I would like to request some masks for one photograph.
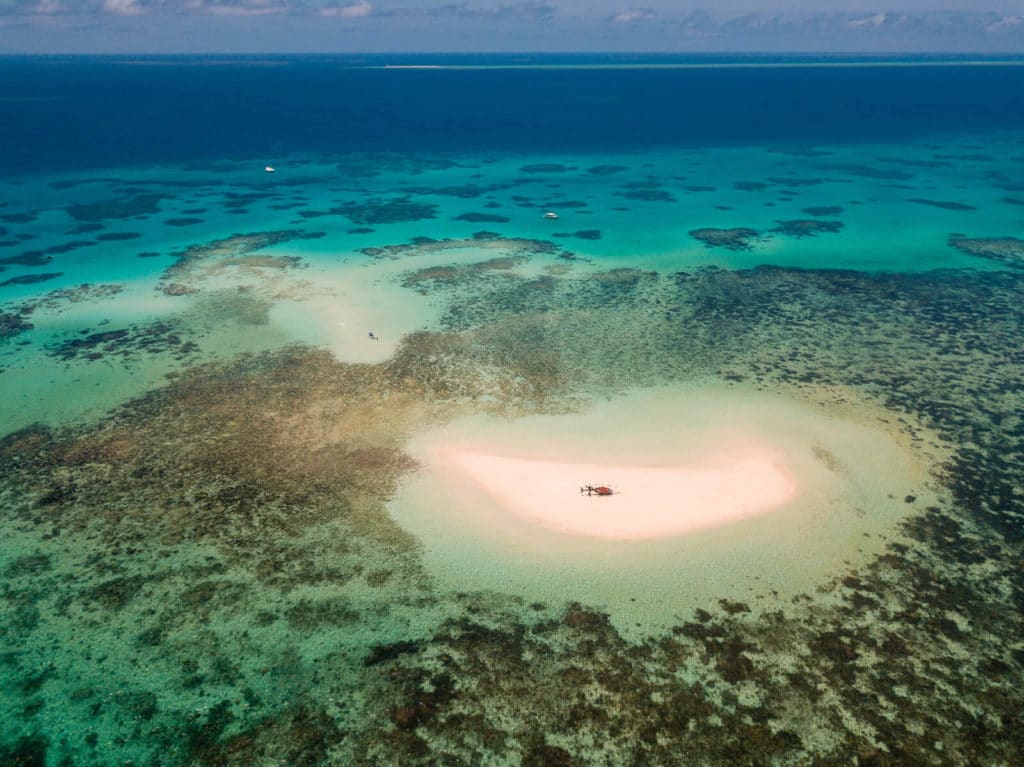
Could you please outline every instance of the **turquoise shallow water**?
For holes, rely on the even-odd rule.
[[[1016,468],[1020,458],[1020,240],[1024,238],[1024,142],[1013,132],[950,135],[900,144],[778,145],[617,152],[286,155],[181,165],[116,167],[15,177],[0,192],[0,357],[4,602],[0,702],[4,755],[17,764],[665,764],[699,746],[715,765],[767,753],[771,763],[971,763],[1012,764],[1021,670]],[[780,391],[823,407],[866,400],[888,412],[888,426],[949,461],[934,467],[936,507],[906,500],[916,516],[854,569],[839,561],[812,591],[674,604],[672,617],[621,631],[591,604],[528,598],[518,589],[481,591],[435,580],[415,539],[389,519],[383,503],[412,467],[402,451],[411,435],[461,414],[519,415],[570,411],[588,397],[701,376]],[[926,443],[921,423],[942,436],[943,450]],[[977,737],[958,730],[1007,718]],[[917,488],[893,487],[896,500]]]
[[[330,235],[323,247],[340,256],[383,241],[404,242],[411,236],[462,237],[485,228],[515,237],[550,237],[557,233],[597,230],[599,239],[560,238],[568,248],[593,258],[627,258],[631,263],[688,266],[700,263],[748,267],[764,263],[805,268],[829,267],[908,271],[984,264],[959,258],[945,247],[950,232],[978,233],[1020,227],[1022,149],[1015,135],[950,137],[942,143],[813,147],[749,147],[602,155],[486,155],[383,158],[378,168],[372,158],[264,158],[278,166],[276,175],[262,173],[262,158],[197,167],[117,168],[77,175],[19,178],[6,186],[4,259],[53,248],[46,271],[64,273],[45,287],[62,287],[80,282],[156,275],[175,250],[240,231],[295,227]],[[729,253],[705,249],[686,233],[698,227],[750,227],[768,235],[745,252]],[[841,237],[771,237],[779,221],[817,218],[842,222]],[[386,203],[405,199],[422,209],[384,211],[367,227],[337,209],[369,197]],[[40,286],[5,285],[6,300],[38,292]],[[6,262],[5,280],[43,271]],[[555,224],[537,214],[555,208],[561,218]],[[808,208],[840,208],[837,212],[810,215]],[[358,228],[375,228],[373,233],[352,233]],[[467,213],[479,220],[459,221]]]
[[[177,316],[190,299],[150,295],[165,271],[188,247],[242,233],[287,230],[316,237],[289,241],[275,252],[300,256],[313,279],[339,280],[327,272],[336,266],[370,264],[362,249],[413,242],[418,238],[461,239],[482,232],[553,242],[564,262],[591,269],[634,268],[668,274],[711,266],[742,270],[768,264],[786,268],[915,273],[946,269],[992,270],[1006,265],[950,246],[950,236],[1012,237],[1024,230],[1023,149],[1013,134],[952,136],[931,144],[792,147],[732,147],[609,154],[275,157],[276,174],[263,172],[264,158],[207,165],[113,168],[73,174],[20,177],[5,187],[2,298],[13,315],[40,296],[90,283],[124,285],[121,296],[34,314],[35,332],[7,345],[3,352],[8,381],[22,375],[19,397],[8,397],[0,408],[0,422],[19,426],[46,414],[46,392],[31,361],[78,334]],[[691,233],[706,228],[753,230],[735,243],[707,243]],[[55,372],[60,401],[76,396]],[[271,345],[285,343],[292,328],[268,340]],[[142,388],[118,384],[119,395]],[[383,272],[378,281],[398,282],[393,274]],[[140,387],[158,379],[141,374]]]

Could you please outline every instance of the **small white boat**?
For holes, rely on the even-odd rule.
[[[544,214],[544,218],[547,219],[554,220],[559,218],[558,214],[554,212],[549,211]]]
[[[268,173],[273,173],[275,172],[275,168],[269,165],[265,166],[264,171]]]

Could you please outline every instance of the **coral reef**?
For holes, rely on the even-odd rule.
[[[970,205],[958,202],[950,201],[933,200],[921,198],[907,198],[908,202],[934,207],[946,210],[965,211],[976,210],[975,206]]]
[[[28,322],[19,314],[4,312],[0,312],[0,339],[7,339],[33,328],[32,324]]]
[[[843,222],[836,220],[806,219],[798,219],[794,220],[779,220],[775,222],[779,225],[770,231],[774,233],[796,238],[812,237],[822,233],[838,233],[843,227]]]
[[[344,216],[356,225],[375,225],[434,219],[437,214],[437,205],[412,201],[410,196],[387,199],[373,198],[358,202],[348,201],[334,208],[330,212]]]
[[[952,235],[949,241],[950,246],[970,255],[996,261],[1014,267],[1024,267],[1024,240],[1014,237],[971,238],[960,235]]]
[[[708,247],[720,247],[732,250],[749,250],[752,246],[750,241],[758,237],[759,233],[755,230],[746,227],[730,228],[715,228],[707,227],[689,231],[690,236],[702,242]]]
[[[301,260],[296,257],[282,257],[258,255],[259,251],[296,239],[313,239],[323,235],[319,233],[307,233],[300,230],[281,230],[269,232],[242,234],[204,244],[191,246],[178,254],[176,260],[164,272],[161,277],[162,291],[169,295],[182,295],[194,291],[196,282],[232,267],[270,268],[276,269],[301,265]]]
[[[454,217],[454,220],[478,223],[507,223],[511,220],[508,217],[497,214],[492,214],[477,212],[467,212]]]
[[[802,212],[812,216],[822,217],[835,216],[841,214],[843,210],[842,206],[836,206],[813,206],[802,209]]]
[[[153,214],[159,211],[160,204],[163,199],[163,195],[157,194],[140,194],[130,197],[109,199],[97,202],[72,205],[66,209],[69,216],[77,221],[88,222],[98,222],[110,219],[122,219]]]
[[[0,282],[0,287],[15,285],[21,285],[34,284],[49,281],[63,276],[63,272],[52,272],[48,273],[39,273],[20,275],[12,277]]]

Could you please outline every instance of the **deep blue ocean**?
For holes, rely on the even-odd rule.
[[[688,56],[373,56],[181,57],[0,57],[0,138],[6,151],[1,173],[278,154],[294,152],[425,151],[602,151],[760,143],[894,142],[926,138],[930,133],[1010,129],[1024,124],[1024,67],[1007,58],[995,60],[1004,66],[981,66],[957,59],[941,59],[945,66],[905,66],[909,63],[936,63],[939,59]],[[466,69],[386,69],[409,64]],[[829,64],[787,68],[779,64]],[[875,66],[830,66],[870,62]],[[671,68],[699,64],[707,68]]]

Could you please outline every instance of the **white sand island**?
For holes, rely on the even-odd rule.
[[[676,535],[735,522],[749,516],[770,512],[794,498],[798,486],[779,457],[767,450],[721,455],[709,461],[668,467],[659,467],[543,461],[454,450],[438,458],[459,470],[502,507],[528,521],[566,533],[616,540],[637,540]],[[605,496],[584,489],[587,485],[602,484],[607,477],[613,494]]]
[[[718,381],[635,391],[572,414],[532,416],[511,420],[474,416],[417,436],[408,448],[421,467],[406,479],[388,508],[397,522],[423,542],[425,563],[434,577],[456,590],[493,590],[520,595],[528,603],[560,604],[573,599],[606,609],[620,628],[674,624],[694,606],[714,605],[720,598],[789,600],[847,572],[882,551],[908,513],[931,502],[929,467],[942,457],[925,454],[932,436],[916,426],[917,443],[892,414],[842,393],[827,406]],[[579,493],[587,485],[611,487],[613,495],[605,497]],[[917,496],[916,506],[904,502],[907,495]]]

